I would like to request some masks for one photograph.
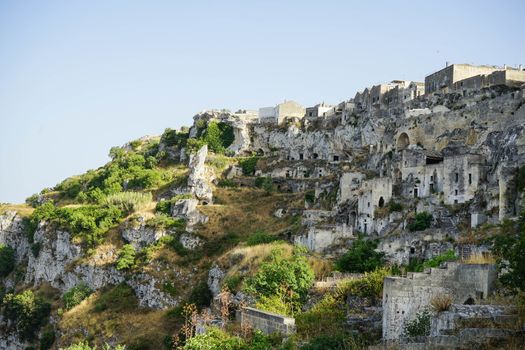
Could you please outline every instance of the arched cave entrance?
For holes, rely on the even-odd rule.
[[[378,205],[380,208],[384,207],[385,202],[383,197],[380,197]]]
[[[475,300],[471,297],[469,297],[464,303],[464,305],[475,305]]]
[[[407,134],[408,133],[403,132],[398,138],[396,147],[398,151],[400,151],[406,149],[410,143],[410,140]]]

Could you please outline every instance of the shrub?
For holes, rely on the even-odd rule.
[[[135,262],[136,252],[134,247],[130,244],[125,244],[119,252],[119,255],[117,260],[117,264],[116,266],[117,270],[126,270],[131,268],[135,266]]]
[[[384,253],[375,251],[378,245],[378,242],[374,240],[364,240],[361,236],[358,239],[354,241],[350,249],[342,256],[337,260],[335,265],[338,270],[342,271],[362,273],[375,270],[384,264]]]
[[[233,180],[227,179],[220,179],[217,184],[218,187],[226,188],[227,187],[232,188],[236,188],[237,186],[237,185]]]
[[[4,277],[6,276],[14,269],[15,265],[15,254],[14,249],[11,248],[11,247],[0,244],[0,277]]]
[[[305,201],[310,204],[314,204],[315,202],[315,192],[314,190],[310,190],[305,192]]]
[[[355,296],[366,298],[370,298],[374,303],[382,298],[383,286],[383,282],[385,277],[391,274],[390,270],[385,268],[380,268],[373,271],[365,274],[362,278],[356,279],[351,280],[343,284],[343,287],[348,294]]]
[[[226,278],[224,282],[228,289],[228,290],[232,291],[232,292],[237,290],[242,281],[242,276],[236,274]]]
[[[416,272],[421,272],[425,270],[423,269],[430,268],[434,268],[438,267],[443,263],[449,261],[454,261],[458,259],[453,249],[451,249],[426,261],[422,261],[418,259],[412,259],[407,267],[407,271]]]
[[[42,331],[40,338],[40,350],[50,350],[55,341],[56,337],[56,335],[52,327],[48,326],[47,328]]]
[[[341,334],[337,335],[332,334],[328,335],[322,335],[318,336],[313,339],[308,343],[300,347],[301,350],[329,350],[362,349],[366,349],[367,347],[364,342],[353,337],[346,336]]]
[[[186,343],[183,349],[186,350],[241,350],[246,349],[244,340],[238,337],[230,335],[224,331],[216,327],[209,327],[206,332],[195,336],[186,341]]]
[[[260,244],[265,244],[273,242],[279,239],[278,238],[278,237],[262,231],[258,231],[249,236],[246,242],[248,246],[252,246]]]
[[[129,192],[122,192],[120,193],[113,194],[106,197],[104,203],[110,206],[115,206],[120,209],[124,212],[128,214],[132,213],[144,207],[152,201],[152,197],[151,193]]]
[[[225,149],[231,145],[234,140],[234,136],[233,127],[223,122],[210,121],[207,125],[206,129],[202,137],[203,141],[209,146],[210,150],[216,153],[224,153]]]
[[[185,229],[185,223],[183,219],[176,219],[170,216],[163,214],[158,214],[153,217],[147,220],[146,223],[147,226],[163,229]]]
[[[202,281],[193,288],[188,299],[188,303],[193,304],[199,307],[206,307],[210,306],[211,299],[213,298],[212,292],[210,290],[207,284],[206,280]]]
[[[428,336],[430,333],[431,317],[431,313],[427,310],[425,310],[417,313],[415,319],[406,322],[403,328],[404,334],[405,336],[409,337]]]
[[[258,297],[256,304],[256,308],[262,310],[273,313],[289,316],[293,316],[294,312],[294,306],[287,298],[287,293],[285,289],[280,289],[280,290],[271,295],[262,295]]]
[[[190,138],[187,140],[186,149],[187,153],[195,153],[197,152],[206,144],[204,140],[200,139]]]
[[[171,215],[171,207],[172,203],[171,200],[161,200],[157,202],[155,209],[156,212],[159,213],[167,215]]]
[[[431,213],[426,212],[422,212],[417,214],[416,213],[415,220],[408,224],[407,227],[411,232],[416,231],[421,231],[426,229],[430,227],[432,222],[433,217]]]
[[[63,350],[96,350],[100,349],[95,346],[91,347],[87,341],[83,342],[82,342],[71,345]],[[99,350],[125,350],[125,346],[119,345],[117,345],[113,347],[107,344],[106,344]]]
[[[434,311],[439,312],[445,311],[449,310],[453,302],[453,298],[449,295],[445,294],[441,295],[439,295],[435,297],[431,300],[431,305]]]
[[[5,317],[13,322],[22,340],[32,340],[42,325],[46,322],[51,310],[51,305],[43,299],[34,295],[33,291],[27,290],[19,294],[7,294],[3,300]]]
[[[403,210],[403,205],[400,203],[394,201],[390,201],[389,204],[389,208],[390,212],[398,212]]]
[[[285,297],[284,302],[288,305],[292,305],[293,310],[298,310],[305,298],[308,290],[313,282],[314,276],[313,272],[306,259],[302,248],[296,247],[291,258],[285,259],[281,249],[274,249],[270,255],[268,260],[262,263],[257,273],[246,281],[246,291],[253,295],[270,297],[282,293]]]
[[[248,176],[253,176],[255,172],[256,166],[258,161],[258,157],[254,156],[251,157],[247,158],[246,158],[239,161],[239,165],[242,169],[243,175]]]
[[[124,283],[111,287],[107,287],[98,297],[95,301],[94,306],[94,311],[99,312],[107,310],[111,310],[117,312],[135,309],[137,305],[137,300],[133,290],[131,287]]]
[[[94,292],[85,284],[85,283],[81,283],[65,292],[63,296],[64,307],[68,310],[79,304],[90,295]]]
[[[38,194],[34,194],[25,199],[26,204],[30,205],[31,207],[36,208],[39,204],[40,206],[40,195]]]
[[[274,189],[273,182],[271,178],[269,177],[257,177],[255,181],[255,186],[258,188],[262,189],[267,193],[271,193]]]
[[[496,261],[501,272],[500,279],[503,285],[514,290],[525,290],[525,254],[522,253],[525,251],[525,210],[520,215],[517,222],[513,222],[509,220],[504,220],[500,225],[500,234],[493,238],[494,247],[493,251],[496,256]]]
[[[166,145],[167,146],[174,146],[183,147],[185,146],[188,139],[188,133],[186,132],[178,132],[174,129],[166,128],[164,132],[161,136],[160,142]]]

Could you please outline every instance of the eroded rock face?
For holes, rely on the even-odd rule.
[[[221,283],[224,277],[224,273],[221,268],[216,265],[214,265],[209,271],[207,283],[210,290],[211,291],[214,298],[221,292]]]
[[[22,218],[14,211],[8,211],[1,215],[0,216],[0,243],[15,249],[17,263],[23,260],[27,255],[29,251],[29,243],[25,234],[24,233],[24,227]]]
[[[45,282],[49,282],[53,287],[64,290],[66,286],[64,282],[65,272],[66,268],[76,259],[80,257],[81,253],[81,248],[71,243],[70,236],[68,232],[52,229],[48,227],[46,223],[40,223],[34,235],[34,243],[39,245],[40,249],[36,253],[28,254],[29,258],[28,262],[26,278],[26,283],[32,283],[35,285]]]
[[[148,226],[146,225],[146,221],[144,217],[140,217],[135,220],[129,221],[123,225],[122,230],[122,237],[136,249],[141,249],[145,247],[158,241],[159,239],[168,234],[166,230]]]
[[[199,201],[196,199],[180,199],[172,206],[172,210],[171,215],[175,218],[183,219],[186,220],[186,229],[188,232],[192,232],[195,226],[199,224],[204,224],[208,222],[208,217],[200,212],[197,208]]]
[[[139,305],[143,307],[148,307],[156,309],[162,309],[178,305],[179,300],[169,295],[157,287],[161,285],[159,281],[153,277],[147,274],[140,274],[133,277],[128,283],[134,290],[139,301]]]
[[[207,158],[208,148],[206,144],[196,153],[190,155],[189,164],[190,173],[188,177],[188,188],[191,194],[192,194],[201,202],[208,204],[212,203],[213,196],[210,181],[213,179],[210,177],[211,173],[207,171],[205,164],[206,156]]]
[[[204,242],[198,237],[189,233],[184,233],[180,236],[179,240],[183,247],[190,250],[193,250],[197,248],[203,244]]]

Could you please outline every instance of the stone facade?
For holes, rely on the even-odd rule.
[[[274,107],[265,107],[259,109],[259,121],[262,123],[278,124],[282,124],[285,120],[290,119],[302,119],[305,115],[305,108],[301,106],[301,105],[294,101],[286,101],[279,104]]]
[[[443,268],[433,268],[424,273],[409,273],[406,278],[400,277],[385,277],[383,291],[383,339],[387,340],[399,338],[402,334],[404,324],[414,318],[418,312],[429,306],[433,298],[439,295],[450,295],[457,304],[478,304],[479,300],[487,297],[492,291],[497,278],[497,271],[495,265],[468,265],[450,262]]]

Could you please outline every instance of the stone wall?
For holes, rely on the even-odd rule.
[[[495,265],[471,265],[449,262],[445,268],[433,268],[424,273],[409,273],[406,278],[398,277],[388,277],[384,279],[383,296],[383,339],[387,340],[398,339],[402,334],[405,322],[414,319],[417,313],[428,307],[434,297],[445,294],[451,296],[454,302],[459,304],[476,303],[491,293],[497,278],[497,271]]]
[[[295,319],[290,317],[271,313],[249,307],[245,307],[242,311],[239,312],[238,317],[242,326],[248,326],[260,330],[266,334],[276,333],[280,333],[284,335],[294,334],[296,330]]]

